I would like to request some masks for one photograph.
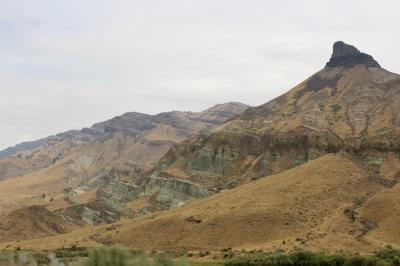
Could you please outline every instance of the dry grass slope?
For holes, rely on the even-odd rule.
[[[387,232],[386,223],[393,227],[396,215],[387,217],[387,213],[397,209],[397,205],[378,205],[383,211],[374,213],[374,219],[382,220],[377,228],[365,228],[363,209],[369,209],[375,198],[379,198],[384,186],[370,177],[370,171],[356,164],[346,156],[330,154],[279,174],[266,177],[243,185],[228,192],[220,193],[205,199],[196,201],[180,208],[130,220],[125,220],[114,224],[80,229],[68,234],[41,239],[20,242],[19,244],[27,248],[48,249],[71,245],[86,245],[91,246],[103,243],[119,243],[136,249],[178,249],[215,250],[229,246],[238,249],[257,249],[274,250],[278,249],[291,250],[299,248],[317,251],[325,250],[332,251],[345,250],[355,252],[370,253],[389,242],[396,243],[396,234],[391,239]],[[354,210],[357,216],[354,220],[349,210]],[[397,187],[393,187],[393,193],[396,193]]]
[[[75,227],[62,219],[45,208],[41,206],[33,205],[34,206],[27,207],[13,211],[7,215],[0,218],[0,239],[2,242],[7,241],[12,241],[32,239],[62,234],[72,231]]]

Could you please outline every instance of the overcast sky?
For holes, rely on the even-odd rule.
[[[185,110],[198,111],[218,103],[238,101],[252,105],[262,104],[286,91],[323,67],[330,57],[333,41],[343,40],[374,56],[382,66],[394,72],[400,73],[399,1],[305,0],[301,1],[237,0],[125,0],[0,0],[0,149],[23,141],[35,139],[70,129],[78,129],[129,111],[135,111],[153,114],[171,110]]]

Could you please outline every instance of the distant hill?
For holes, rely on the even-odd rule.
[[[42,139],[36,142],[16,146],[19,152],[0,160],[0,180],[6,180],[0,184],[0,189],[5,193],[0,198],[0,205],[13,206],[15,198],[29,198],[34,197],[40,201],[42,193],[54,198],[67,196],[71,199],[83,192],[99,186],[109,174],[113,168],[120,171],[141,172],[149,170],[171,146],[193,135],[206,132],[219,125],[228,119],[243,112],[249,106],[239,103],[227,103],[215,106],[202,112],[168,112],[155,115],[150,115],[131,112],[94,125],[90,128],[85,128],[81,130],[70,131]],[[11,186],[13,192],[10,196],[7,192]]]
[[[13,155],[26,150],[34,149],[44,144],[48,141],[47,138],[43,138],[36,141],[23,142],[12,147],[9,147],[5,149],[0,151],[0,159],[2,159]]]

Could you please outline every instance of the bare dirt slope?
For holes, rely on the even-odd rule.
[[[0,239],[2,242],[7,241],[13,241],[38,238],[43,237],[62,234],[69,232],[76,228],[72,225],[48,210],[41,206],[34,205],[15,210],[8,214],[0,217]]]

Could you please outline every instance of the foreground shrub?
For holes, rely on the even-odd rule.
[[[383,249],[377,252],[376,252],[375,256],[382,259],[387,260],[389,260],[397,264],[395,265],[400,265],[400,263],[398,263],[400,261],[400,251],[395,249],[391,246],[388,246]]]
[[[32,254],[32,255],[38,266],[47,265],[50,263],[50,259],[48,258],[48,254],[42,253],[36,253]]]
[[[394,265],[374,257],[362,257],[358,256],[352,257],[346,257],[338,255],[329,255],[317,253],[303,252],[297,252],[287,255],[283,254],[277,255],[260,254],[238,257],[230,260],[225,263],[226,266],[365,266],[388,265]]]
[[[89,258],[86,264],[88,266],[129,266],[129,254],[127,250],[123,248],[115,246],[108,247],[104,246],[105,247],[96,248],[89,250]]]
[[[82,248],[80,249],[59,249],[54,251],[55,257],[60,259],[65,258],[69,258],[84,257],[88,257],[88,252],[86,249]]]

